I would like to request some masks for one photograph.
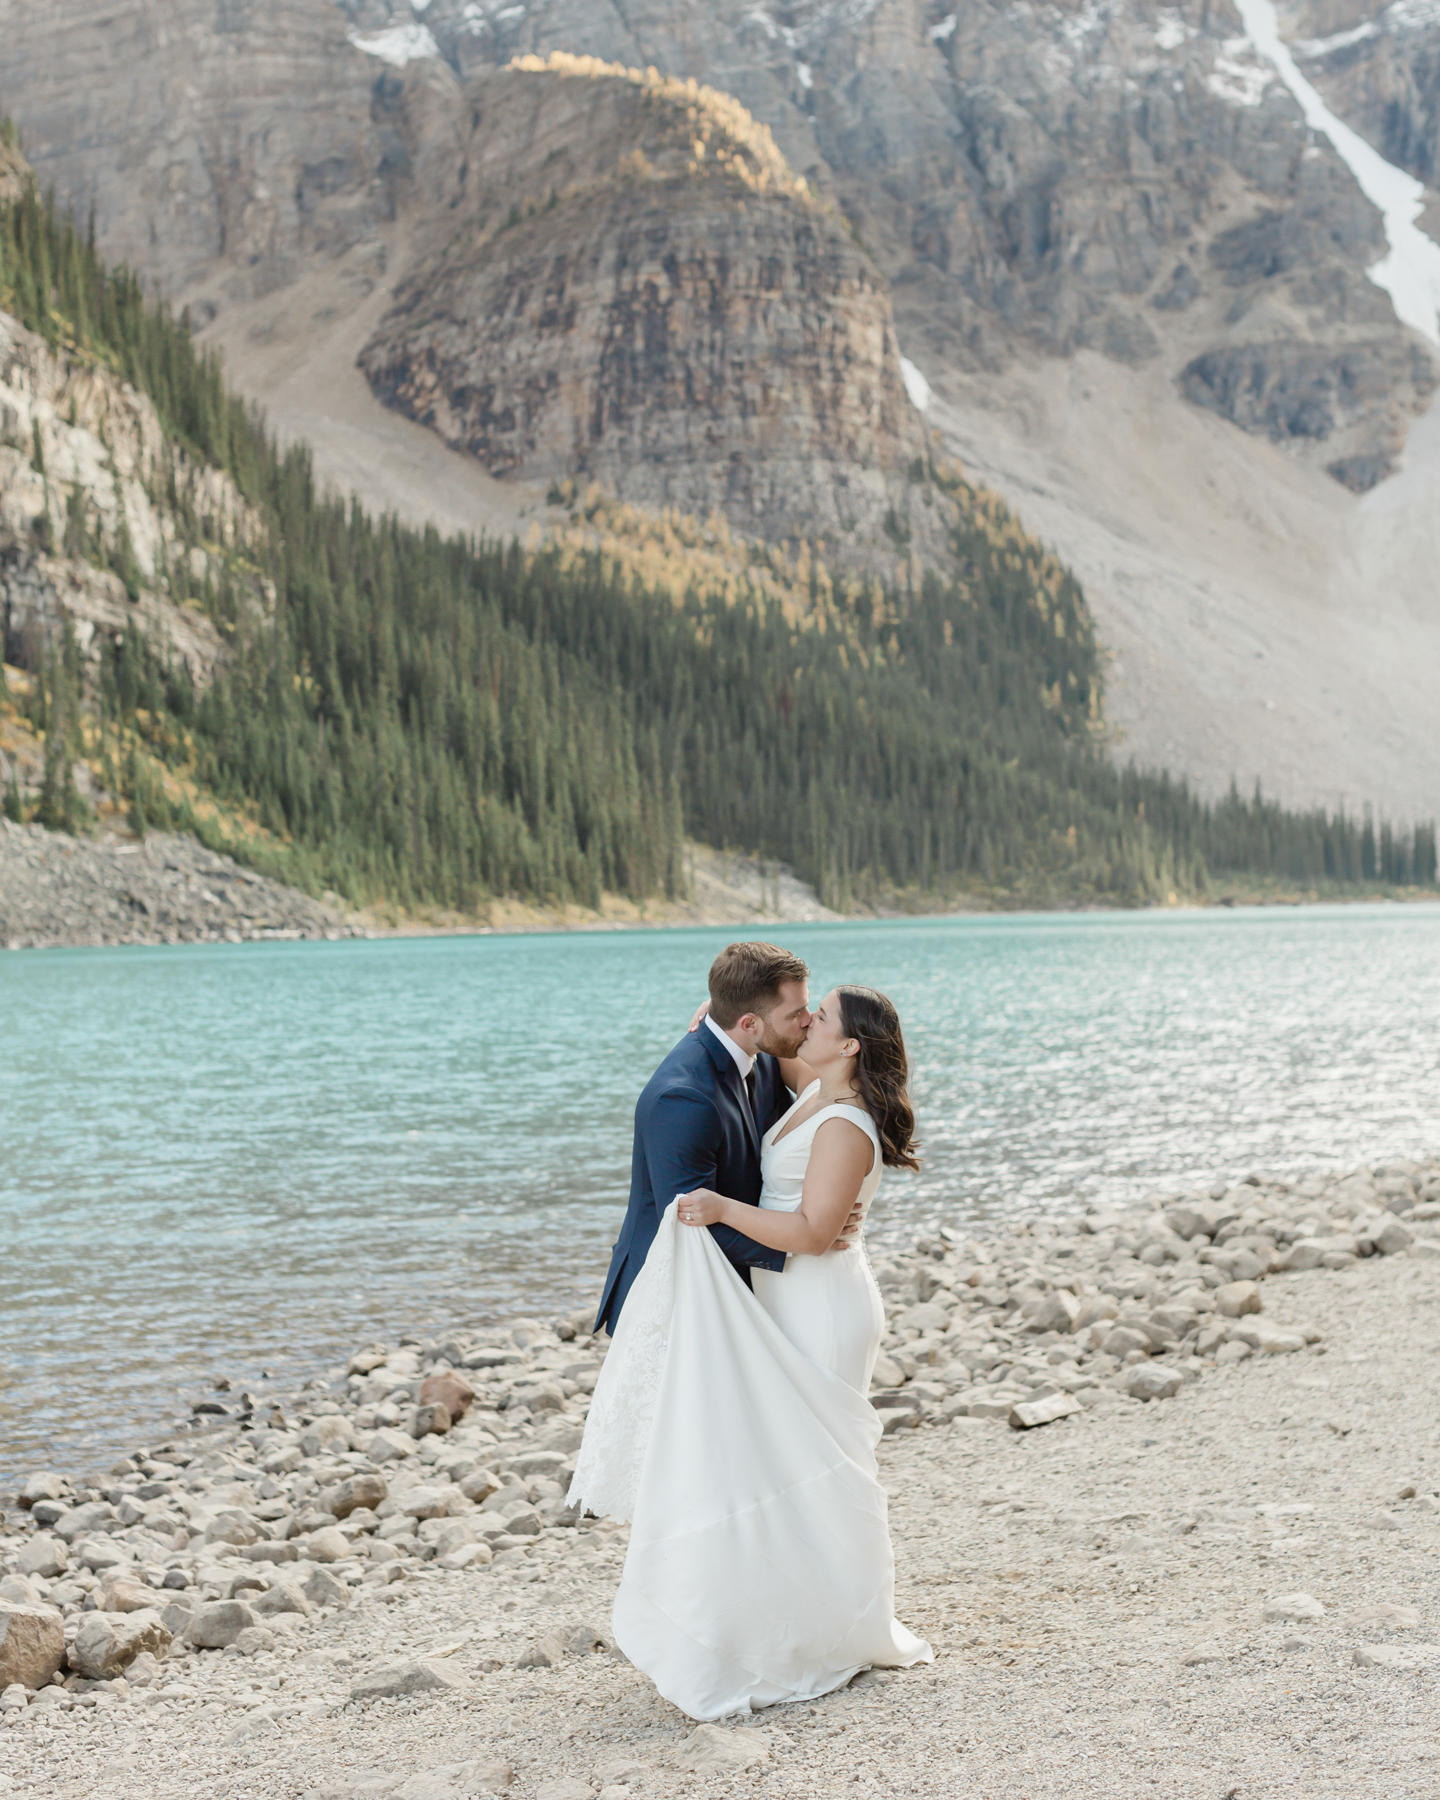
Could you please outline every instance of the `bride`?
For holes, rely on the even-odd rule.
[[[633,1523],[614,1612],[615,1641],[667,1699],[698,1720],[815,1698],[872,1666],[905,1666],[933,1659],[932,1649],[893,1618],[894,1565],[875,1454],[881,1427],[867,1397],[885,1316],[865,1253],[842,1238],[851,1209],[869,1210],[884,1166],[917,1168],[902,1032],[893,1004],[874,989],[846,985],[831,992],[815,1012],[799,1059],[781,1066],[798,1099],[762,1140],[763,1189],[758,1210],[702,1188],[672,1200],[626,1304],[594,1395],[569,1500]],[[788,1257],[783,1272],[753,1271],[754,1292],[747,1289],[704,1226],[727,1223]]]

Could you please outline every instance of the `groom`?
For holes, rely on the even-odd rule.
[[[760,1144],[763,1135],[793,1102],[775,1059],[798,1057],[810,1025],[807,966],[791,953],[768,943],[732,943],[714,959],[709,976],[710,1010],[698,1029],[687,1034],[662,1062],[637,1101],[629,1204],[612,1259],[594,1329],[613,1332],[629,1290],[642,1268],[664,1212],[677,1195],[705,1186],[739,1202],[758,1204],[762,1187]],[[721,1249],[749,1286],[749,1267],[783,1270],[786,1254],[761,1246],[731,1227],[709,1227]]]

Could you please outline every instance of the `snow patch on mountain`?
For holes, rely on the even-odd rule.
[[[1259,106],[1273,79],[1272,70],[1254,56],[1254,48],[1248,36],[1225,40],[1206,79],[1206,85],[1212,93],[1226,102],[1247,107]]]
[[[1306,40],[1293,45],[1293,53],[1298,59],[1311,60],[1326,56],[1334,52],[1378,35],[1380,29],[1374,21],[1367,21],[1356,27],[1322,38]]]
[[[913,362],[903,356],[900,359],[901,374],[907,394],[917,410],[923,413],[930,407],[933,397],[933,391],[925,376]]]
[[[417,23],[392,27],[377,33],[362,33],[353,29],[347,33],[349,42],[363,52],[396,67],[404,67],[410,62],[427,58],[439,59],[440,53],[436,40],[428,27]]]
[[[1440,22],[1440,0],[1396,0],[1383,15],[1386,24],[1398,31],[1422,29]]]
[[[1440,246],[1419,229],[1417,222],[1426,200],[1422,183],[1383,158],[1372,146],[1336,117],[1300,71],[1292,53],[1281,39],[1273,0],[1235,0],[1250,42],[1259,55],[1266,58],[1299,104],[1310,127],[1325,136],[1353,174],[1364,195],[1381,211],[1389,252],[1366,273],[1389,295],[1398,318],[1440,344]]]
[[[1171,51],[1180,47],[1187,39],[1195,35],[1194,27],[1188,26],[1174,11],[1161,11],[1157,16],[1157,23],[1154,35],[1155,45],[1162,51]]]

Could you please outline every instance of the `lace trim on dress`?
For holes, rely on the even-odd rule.
[[[631,1521],[665,1365],[674,1291],[676,1202],[670,1202],[642,1269],[627,1297],[615,1335],[595,1387],[567,1504],[581,1504],[596,1516]]]

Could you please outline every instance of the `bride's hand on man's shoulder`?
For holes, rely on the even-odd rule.
[[[690,1193],[677,1195],[677,1208],[680,1221],[688,1225],[704,1227],[721,1222],[725,1203],[724,1197],[710,1189],[699,1189]]]
[[[687,1028],[689,1033],[693,1033],[697,1031],[710,1010],[710,1001],[707,997],[694,1012]]]

